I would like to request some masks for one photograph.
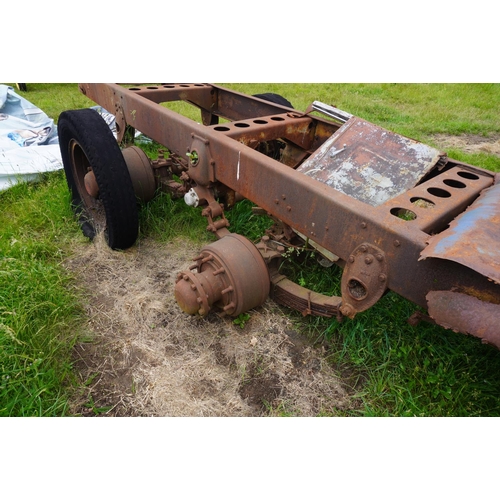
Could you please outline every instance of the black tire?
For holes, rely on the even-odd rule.
[[[137,238],[139,225],[137,203],[128,169],[120,149],[109,127],[98,113],[92,108],[72,111],[65,111],[59,116],[58,127],[59,143],[67,182],[72,196],[72,205],[84,234],[92,240],[99,232],[104,231],[107,243],[113,249],[125,249],[133,245]],[[84,178],[89,171],[93,172],[98,188],[98,194],[93,196],[86,190]]]
[[[280,95],[275,93],[264,93],[260,94],[254,94],[254,97],[256,97],[270,102],[284,106],[286,106],[293,109],[293,105],[287,99]]]

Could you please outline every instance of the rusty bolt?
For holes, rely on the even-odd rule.
[[[379,281],[381,282],[385,282],[387,280],[387,276],[386,275],[382,273],[382,274],[379,275]]]
[[[367,225],[366,222],[362,222],[361,224],[361,228],[366,229]]]
[[[382,262],[384,258],[382,254],[377,254],[376,257],[377,261],[381,262],[381,260]]]
[[[354,263],[355,259],[356,258],[352,255],[348,257],[350,258],[348,259],[350,263]]]
[[[283,201],[284,200],[286,200],[286,196],[284,193],[282,196]]]
[[[289,213],[292,209],[292,208],[289,204],[286,208],[288,212],[289,210]]]
[[[277,199],[274,200],[275,204],[279,204],[279,199],[275,198]]]
[[[367,255],[369,256],[365,257],[365,263],[368,265],[372,263],[373,261],[373,257],[371,255]]]
[[[394,240],[394,241],[393,243],[395,247],[399,247],[400,245],[400,241],[398,240]]]
[[[364,253],[368,250],[367,249],[366,245],[361,245],[360,247],[360,251]]]
[[[355,313],[355,309],[349,304],[345,304],[340,307],[340,311],[342,314],[343,315],[349,317],[354,317]]]

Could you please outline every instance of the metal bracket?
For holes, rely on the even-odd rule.
[[[383,251],[374,245],[367,243],[363,243],[356,248],[351,254],[348,259],[343,273],[341,285],[342,295],[342,304],[341,311],[343,315],[352,318],[359,312],[366,310],[377,302],[381,297],[387,288],[388,276],[388,268],[385,255]]]

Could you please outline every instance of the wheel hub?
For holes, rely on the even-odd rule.
[[[93,171],[91,170],[90,169],[84,177],[84,182],[85,188],[87,192],[92,198],[97,199],[99,194],[99,189],[95,175]]]
[[[223,313],[234,317],[248,310],[261,305],[269,295],[270,287],[270,279],[267,267],[260,253],[252,243],[241,235],[230,234],[203,248],[199,256],[194,259],[196,263],[188,271],[182,272],[178,275],[175,287],[175,297],[182,310],[189,314],[198,314],[205,317],[213,307],[217,307]]]

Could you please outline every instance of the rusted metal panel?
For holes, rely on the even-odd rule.
[[[500,183],[493,186],[483,191],[478,199],[462,214],[456,218],[444,232],[430,238],[428,246],[422,251],[420,260],[432,257],[454,261],[464,265],[500,284]]]
[[[430,291],[427,296],[429,315],[440,325],[446,328],[463,333],[473,335],[480,338],[485,343],[491,344],[500,349],[500,305],[482,301],[474,297],[465,294],[448,291]]]
[[[373,206],[378,206],[411,188],[441,159],[444,154],[424,144],[391,132],[354,116],[348,120],[314,155],[299,167],[299,171],[324,183],[358,200]]]

